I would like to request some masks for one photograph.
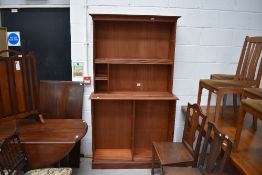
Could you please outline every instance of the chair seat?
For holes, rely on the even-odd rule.
[[[72,169],[70,168],[47,168],[43,169],[39,169],[31,170],[24,174],[27,175],[71,175],[72,173]]]
[[[192,166],[194,161],[193,155],[190,152],[185,146],[183,143],[177,142],[154,142],[153,145],[159,158],[161,165],[168,165],[187,166]]]
[[[262,114],[262,100],[249,99],[245,99],[241,101],[243,105],[247,105],[249,107]]]
[[[239,89],[239,91],[242,91],[242,89],[248,87],[252,87],[254,86],[254,82],[247,81],[235,80],[213,80],[205,79],[201,79],[200,82],[201,84],[216,90],[220,89],[225,88],[229,90],[231,88],[235,90]]]
[[[258,98],[262,99],[262,88],[246,88],[243,90],[257,97]]]
[[[172,167],[164,166],[163,169],[163,174],[166,175],[200,175],[204,174],[201,170],[197,168],[187,167]]]
[[[211,79],[220,80],[233,80],[235,76],[236,75],[228,74],[211,74]]]

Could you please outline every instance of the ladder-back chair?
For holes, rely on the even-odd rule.
[[[30,170],[30,168],[28,164],[26,155],[19,138],[19,135],[16,131],[14,134],[6,138],[0,145],[0,175],[24,175],[22,174],[29,175],[37,175],[41,174],[56,175],[71,175],[72,173],[72,169],[70,168],[50,168],[40,169]]]
[[[213,174],[222,174],[227,161],[232,149],[232,142],[229,138],[229,137],[222,133],[216,128],[215,124],[208,122],[208,127],[203,145],[200,154],[197,168],[189,167],[173,167],[167,166],[163,167],[163,174],[166,175],[192,175]]]
[[[192,105],[188,103],[187,111],[186,115],[183,135],[182,142],[153,142],[152,155],[152,174],[154,174],[155,159],[157,155],[157,160],[159,160],[161,166],[167,165],[172,166],[196,166],[202,139],[202,135],[206,121],[206,116],[202,112],[200,107],[196,104]]]
[[[211,80],[203,79],[199,81],[198,101],[197,104],[201,103],[202,90],[206,88],[209,92],[208,95],[207,114],[208,114],[210,106],[211,97],[211,93],[215,93],[217,95],[216,100],[215,116],[214,120],[216,121],[218,118],[220,110],[221,100],[224,95],[229,93],[241,95],[243,88],[255,87],[259,87],[261,79],[262,69],[261,55],[262,45],[262,37],[246,37],[244,45],[241,54],[237,70],[233,80]]]

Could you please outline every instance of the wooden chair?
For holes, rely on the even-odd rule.
[[[216,99],[215,120],[216,122],[219,116],[221,100],[224,95],[230,93],[237,94],[241,95],[243,88],[255,87],[259,87],[261,79],[262,69],[261,55],[262,45],[262,37],[246,37],[242,52],[240,58],[238,68],[233,80],[200,80],[199,83],[198,99],[197,104],[200,105],[201,101],[202,91],[205,87],[209,92],[208,95],[207,114],[208,114],[210,106],[211,97],[211,93],[215,93],[217,95]],[[236,113],[236,108],[235,111]]]
[[[261,120],[262,120],[262,100],[252,99],[243,99],[241,102],[240,111],[239,118],[238,116],[236,131],[234,143],[234,150],[236,151],[238,147],[241,135],[244,119],[246,112],[247,112],[253,115],[253,117],[255,117]]]
[[[232,148],[232,142],[229,138],[229,137],[219,132],[214,123],[208,122],[208,127],[205,138],[199,158],[199,160],[197,168],[189,167],[174,167],[164,166],[163,169],[163,174],[166,175],[176,175],[174,174],[183,175],[191,175],[214,174],[222,174],[226,163],[228,158],[230,155]],[[223,155],[222,157],[220,156]]]
[[[185,120],[184,131],[183,133],[182,142],[153,142],[152,157],[152,170],[151,174],[154,174],[155,157],[157,156],[161,166],[167,165],[172,166],[196,166],[202,139],[202,135],[207,117],[203,114],[200,108],[196,103],[192,105],[188,103],[187,112]],[[194,146],[195,140],[196,142],[195,148]],[[196,134],[198,130],[198,135]]]
[[[20,141],[18,133],[16,133],[11,136],[7,137],[0,146],[0,175],[19,175],[17,174],[34,175],[44,174],[53,175],[68,175],[72,174],[72,169],[70,168],[48,168],[42,169],[30,170],[28,164],[26,155]]]

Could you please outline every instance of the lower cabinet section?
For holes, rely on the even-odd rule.
[[[93,168],[145,168],[151,166],[152,142],[155,141],[173,141],[173,137],[175,116],[175,112],[176,100],[131,100],[133,99],[125,100],[117,100],[99,99],[93,100],[92,98],[92,112],[93,134]]]

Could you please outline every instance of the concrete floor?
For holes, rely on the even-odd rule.
[[[73,169],[73,175],[151,175],[151,169],[92,169],[91,166],[91,159],[89,158],[81,158],[80,167],[79,169]],[[155,175],[160,175],[160,169],[157,169]]]

